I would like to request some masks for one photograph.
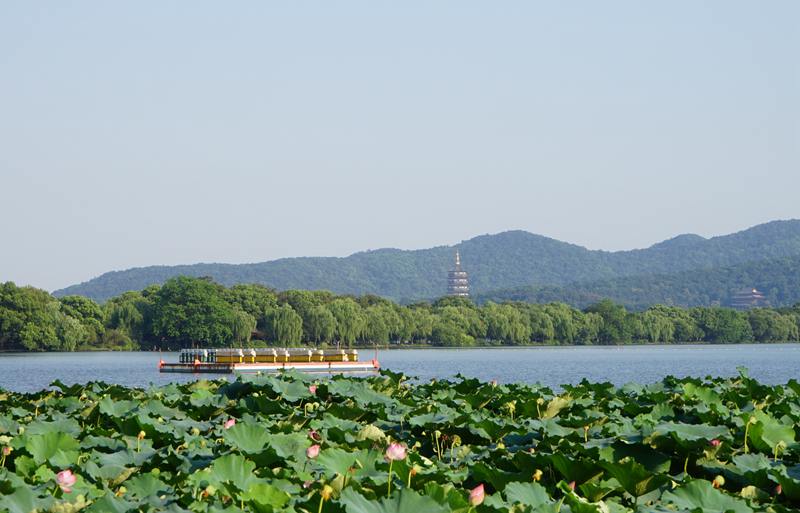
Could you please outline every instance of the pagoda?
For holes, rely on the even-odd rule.
[[[764,307],[769,306],[769,303],[763,294],[755,288],[738,291],[732,294],[730,302],[731,307],[738,310],[744,310],[757,307]]]
[[[455,267],[448,272],[448,295],[458,297],[469,297],[469,285],[467,272],[462,270],[461,266],[460,255],[458,251],[456,251],[455,260]]]

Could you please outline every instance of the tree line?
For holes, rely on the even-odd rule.
[[[134,292],[126,292],[101,304],[82,296],[55,297],[40,289],[16,286],[12,281],[0,285],[0,350],[67,351],[90,349],[172,349],[195,346],[212,347],[281,345],[311,345],[424,344],[436,346],[665,343],[696,342],[727,343],[799,341],[800,337],[800,304],[788,308],[741,311],[716,307],[685,308],[659,305],[635,313],[609,300],[602,300],[581,310],[562,303],[537,304],[518,302],[476,304],[465,298],[444,297],[436,301],[401,305],[375,295],[351,296],[322,291],[292,290],[278,292],[265,286],[244,284],[225,287],[207,278],[181,277]]]

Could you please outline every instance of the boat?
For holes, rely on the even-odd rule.
[[[271,372],[292,369],[308,372],[368,372],[380,369],[376,351],[375,359],[360,361],[358,351],[354,349],[271,348],[248,349],[242,348],[215,348],[213,349],[182,349],[179,354],[179,362],[169,363],[159,359],[158,368],[161,373],[219,373],[223,374],[237,372]]]

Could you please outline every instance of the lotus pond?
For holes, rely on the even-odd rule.
[[[538,385],[493,383],[464,378],[420,384],[409,382],[403,375],[385,372],[369,378],[316,378],[293,373],[168,385],[143,389],[98,383],[67,386],[56,381],[51,389],[33,393],[0,392],[0,511],[107,512],[349,512],[559,512],[686,511],[746,513],[756,511],[788,512],[800,507],[800,445],[795,440],[800,414],[800,383],[768,386],[749,378],[744,370],[738,378],[713,379],[669,378],[651,385],[622,385],[583,382],[557,391]]]

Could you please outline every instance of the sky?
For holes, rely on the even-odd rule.
[[[800,2],[694,1],[473,2],[463,0],[434,2],[48,2],[8,1],[0,3],[0,279],[54,290],[110,271],[149,265],[206,262],[257,262],[292,256],[338,256],[385,247],[413,249],[452,244],[483,234],[521,229],[595,249],[618,250],[644,247],[679,234],[722,235],[775,219],[800,218]]]

